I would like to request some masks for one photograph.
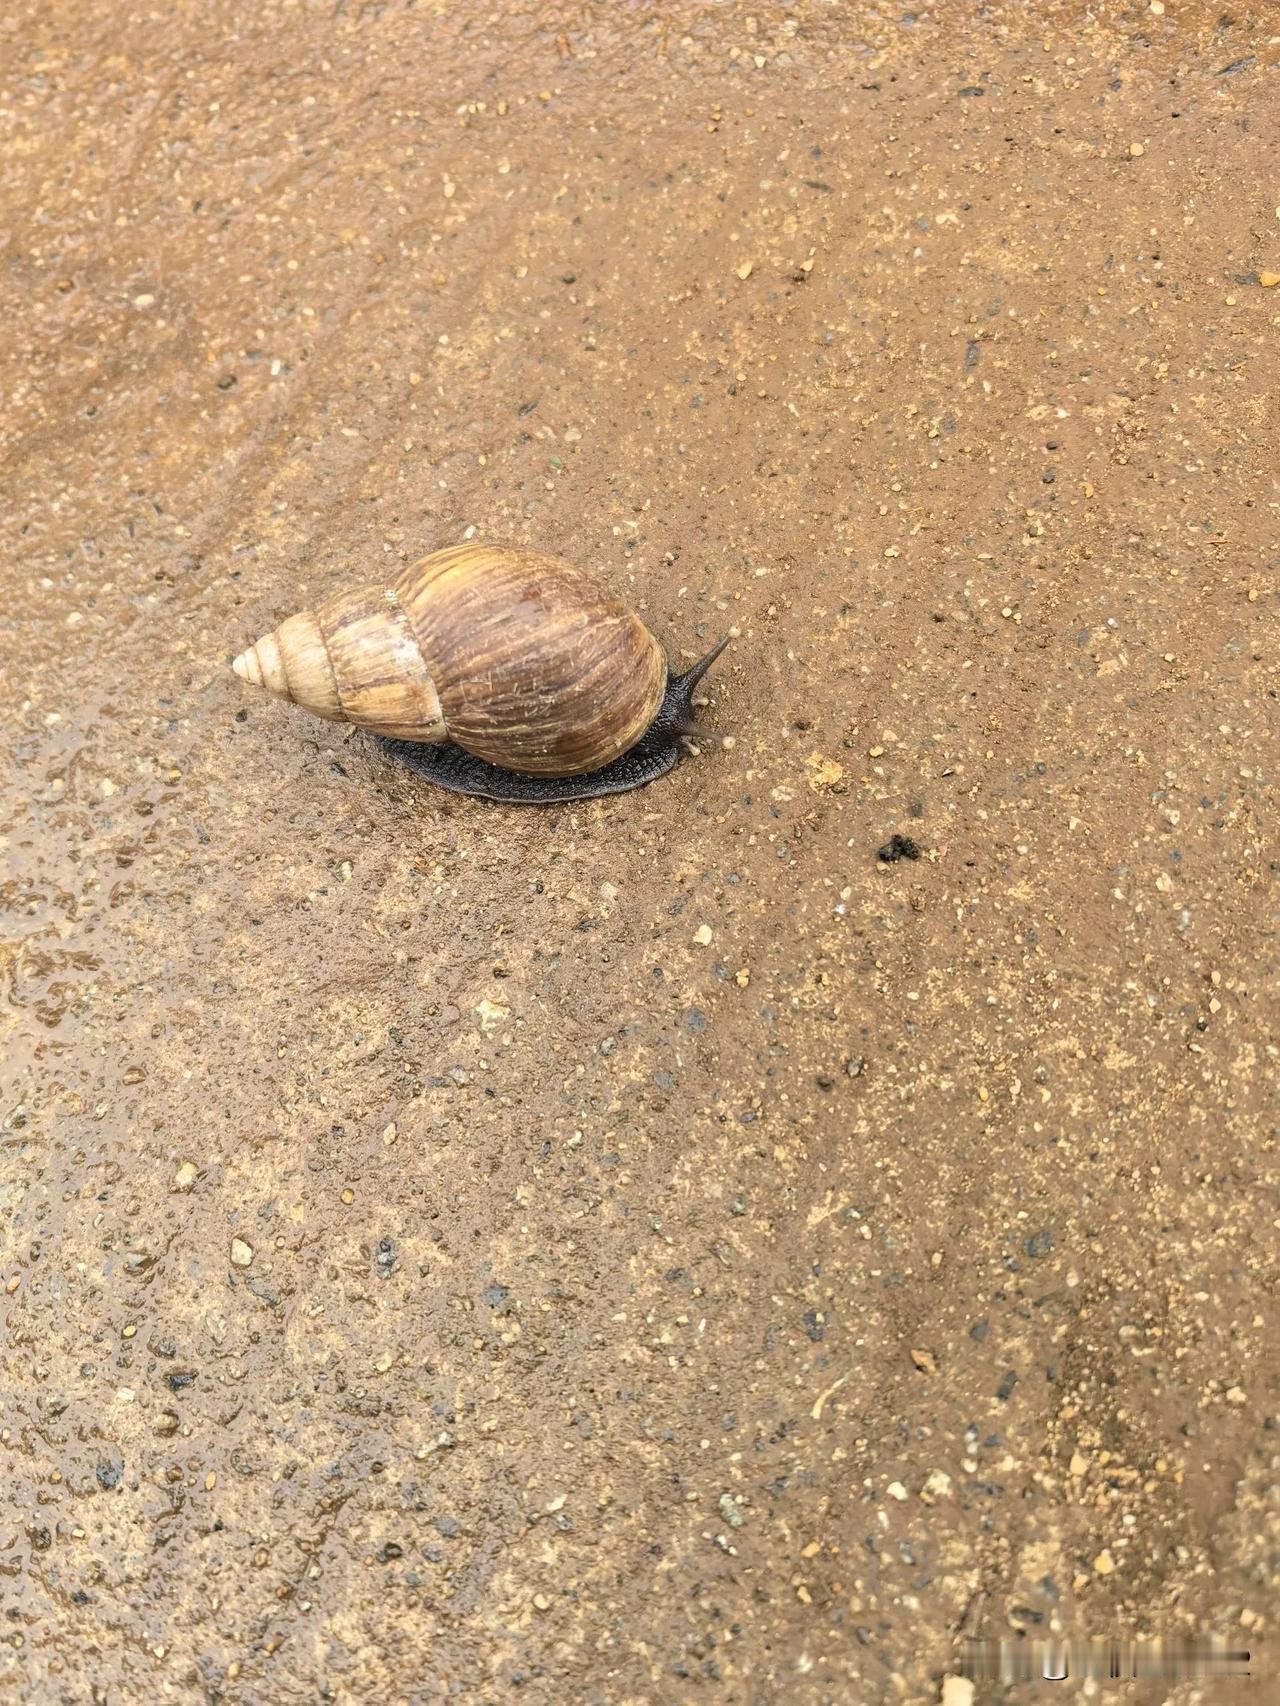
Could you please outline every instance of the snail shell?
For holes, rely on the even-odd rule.
[[[288,619],[233,660],[237,676],[325,717],[345,721],[397,740],[433,744],[448,741],[489,765],[528,777],[574,777],[601,769],[634,747],[657,717],[668,684],[664,652],[641,620],[587,573],[555,557],[527,549],[466,545],[432,554],[405,570],[387,591],[365,588],[343,592]]]

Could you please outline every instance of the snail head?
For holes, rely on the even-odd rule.
[[[662,704],[645,738],[660,736],[673,743],[681,736],[691,736],[697,732],[693,699],[698,685],[729,643],[731,636],[727,635],[686,672],[678,675],[669,675]]]

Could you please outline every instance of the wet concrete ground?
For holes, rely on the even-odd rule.
[[[1275,20],[1260,6],[693,5],[113,7],[56,0],[0,16],[4,594],[3,1167],[6,1406],[0,1420],[0,1692],[21,1701],[875,1702],[936,1700],[965,1635],[1220,1633],[1266,1659],[1277,1609],[1276,976],[1278,118]],[[732,626],[697,756],[644,793],[522,813],[429,791],[357,736],[245,691],[226,663],[264,627],[349,579],[381,580],[469,531],[571,555],[630,598],[680,662]],[[1112,1690],[1105,1699],[1263,1700],[1263,1681]],[[923,856],[878,862],[894,833]]]

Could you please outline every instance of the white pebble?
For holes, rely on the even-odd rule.
[[[941,1706],[973,1706],[975,1695],[975,1683],[970,1679],[949,1675],[943,1679],[941,1694]]]

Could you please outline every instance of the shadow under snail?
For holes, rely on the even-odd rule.
[[[662,648],[641,621],[589,574],[558,558],[531,550],[470,544],[437,552],[406,569],[390,588],[354,588],[290,617],[233,660],[238,677],[328,719],[348,722],[380,737],[383,748],[432,782],[456,792],[506,801],[542,803],[598,797],[643,785],[669,771],[681,756],[680,737],[694,732],[693,692],[728,642],[727,636],[684,674],[670,674]]]

